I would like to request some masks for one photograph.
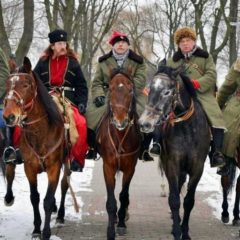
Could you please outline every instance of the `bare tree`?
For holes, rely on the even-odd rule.
[[[0,43],[7,56],[9,56],[15,52],[16,58],[17,63],[20,64],[24,56],[27,55],[31,45],[33,37],[33,26],[34,22],[33,18],[34,8],[34,0],[24,0],[22,5],[22,1],[14,1],[10,2],[8,1],[4,2],[4,8],[2,5],[2,0],[0,3]],[[9,13],[8,17],[11,16],[10,21],[7,21],[8,18],[6,16],[6,24],[4,21],[4,13]],[[13,18],[13,16],[18,16],[18,18]],[[21,17],[21,12],[23,14]],[[15,29],[12,27],[15,26]]]
[[[81,60],[80,60],[83,71],[87,79],[90,80],[92,71],[92,60],[102,41],[105,36],[109,31],[113,23],[116,19],[120,11],[128,4],[129,0],[114,0],[110,1],[106,0],[77,0],[79,1],[72,0],[66,1],[58,0],[60,1],[54,0],[55,1],[44,0],[48,22],[50,30],[54,29],[56,27],[63,27],[67,31],[69,36],[69,40],[73,42],[74,49],[81,53]]]

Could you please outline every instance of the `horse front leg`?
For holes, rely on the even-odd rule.
[[[39,207],[40,198],[37,187],[37,174],[31,173],[33,174],[29,175],[26,173],[29,182],[30,188],[30,199],[32,204],[34,215],[34,229],[32,233],[32,238],[36,238],[40,239],[41,237],[41,224],[42,222],[40,214]]]
[[[4,198],[4,202],[6,206],[12,206],[14,202],[14,198],[12,189],[12,185],[15,177],[15,171],[16,165],[11,163],[7,164],[6,165],[6,170],[5,174],[7,182],[7,190],[6,194]]]
[[[184,209],[184,214],[182,223],[181,227],[182,231],[182,240],[191,240],[191,238],[189,235],[189,221],[191,212],[194,206],[195,200],[195,196],[196,188],[202,174],[202,173],[198,176],[190,177],[188,185],[188,190],[186,196],[185,196],[183,205]]]
[[[173,224],[172,227],[172,233],[174,237],[174,240],[179,240],[181,239],[181,235],[180,218],[179,212],[180,206],[180,195],[178,189],[179,188],[176,180],[169,179],[169,196],[168,200],[172,215]]]
[[[230,186],[229,177],[227,176],[222,176],[221,178],[221,182],[223,194],[222,210],[223,210],[221,214],[221,219],[223,223],[228,223],[229,221],[228,203],[228,199],[227,199],[229,191]]]
[[[134,173],[134,171],[130,171],[130,173],[126,173],[131,169],[135,167],[130,167],[123,173],[122,190],[120,193],[119,197],[120,203],[120,207],[118,213],[118,219],[119,219],[117,227],[117,231],[119,235],[122,235],[126,234],[126,227],[125,220],[126,222],[129,218],[128,212],[129,200],[129,188],[132,177]]]
[[[104,165],[103,169],[104,171],[104,175],[107,193],[106,209],[108,214],[108,219],[107,236],[107,240],[115,240],[115,228],[117,208],[117,204],[114,192],[115,188],[115,177],[116,171],[110,167],[105,164]]]
[[[42,233],[42,239],[45,240],[49,240],[51,235],[50,223],[51,219],[51,215],[55,207],[55,194],[59,178],[60,170],[60,165],[59,167],[55,166],[52,166],[56,168],[57,169],[52,169],[47,172],[48,176],[48,186],[46,195],[44,199],[44,204],[45,218],[44,227]]]
[[[238,226],[240,225],[239,210],[240,193],[240,176],[238,176],[236,187],[236,191],[235,202],[233,212],[234,219],[233,219],[232,223],[234,226]]]
[[[61,200],[56,221],[57,223],[64,224],[65,210],[65,200],[67,191],[69,187],[67,180],[68,175],[70,174],[68,170],[66,169],[68,169],[65,165],[64,174],[61,181]]]

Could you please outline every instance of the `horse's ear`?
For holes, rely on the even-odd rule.
[[[23,60],[23,67],[26,72],[29,73],[31,72],[32,68],[31,62],[29,58],[25,56]]]
[[[158,64],[158,68],[162,66],[166,66],[167,64],[166,58],[162,59]]]

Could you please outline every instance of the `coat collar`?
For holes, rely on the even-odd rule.
[[[130,49],[129,52],[128,58],[140,64],[142,64],[144,62],[143,57],[140,56],[134,52]],[[106,60],[112,56],[113,56],[112,49],[110,52],[100,57],[98,61],[101,62],[105,61]]]
[[[194,53],[191,55],[198,57],[204,58],[208,58],[209,57],[209,53],[206,51],[198,47]],[[174,53],[173,57],[173,61],[176,62],[180,60],[181,59],[185,59],[185,58],[180,49],[179,47],[178,50],[178,51]]]

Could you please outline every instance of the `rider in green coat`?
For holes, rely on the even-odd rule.
[[[176,68],[183,66],[185,69],[185,74],[192,79],[192,83],[196,90],[198,99],[202,105],[203,108],[209,120],[211,126],[212,134],[212,140],[210,156],[210,162],[212,167],[220,167],[225,165],[225,160],[223,154],[221,153],[224,134],[224,130],[226,129],[223,119],[222,113],[215,97],[216,85],[216,68],[211,55],[196,45],[196,34],[194,30],[188,27],[184,27],[179,29],[175,33],[174,38],[178,48],[177,52],[175,52],[173,56],[167,60],[167,65],[171,67]]]
[[[112,50],[108,53],[100,57],[98,61],[98,65],[92,82],[91,89],[91,99],[88,105],[86,114],[88,129],[88,140],[90,149],[86,159],[90,159],[96,157],[93,150],[95,146],[95,131],[99,122],[107,108],[108,88],[108,83],[110,79],[111,74],[111,70],[118,68],[122,68],[126,70],[127,73],[130,68],[131,73],[130,73],[134,83],[136,91],[137,111],[139,115],[143,112],[147,99],[146,95],[143,92],[146,82],[146,66],[142,57],[138,55],[129,48],[130,44],[128,37],[125,33],[117,32],[113,32],[108,44],[112,45]],[[139,158],[147,161],[154,160],[148,153],[148,148],[151,140],[151,136],[144,136],[142,151],[142,153]]]
[[[228,73],[225,78],[225,80],[218,92],[217,98],[220,108],[223,109],[223,116],[226,123],[227,131],[225,133],[224,137],[223,152],[226,157],[226,167],[228,170],[228,164],[235,162],[235,158],[237,153],[237,150],[240,146],[240,59],[237,59],[230,69]]]

